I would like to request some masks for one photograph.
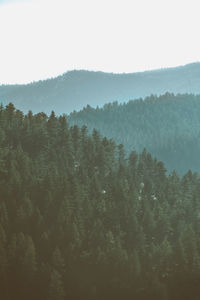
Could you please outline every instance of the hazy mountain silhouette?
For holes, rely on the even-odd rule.
[[[78,112],[71,113],[68,117],[68,122],[72,125],[76,125],[81,126],[86,125],[91,133],[95,127],[103,136],[114,139],[116,143],[123,144],[128,154],[134,149],[140,153],[145,147],[151,154],[164,162],[168,170],[172,171],[175,169],[179,174],[183,174],[189,170],[200,172],[199,156],[200,150],[200,95],[184,94],[175,95],[168,93],[158,97],[154,96],[147,97],[143,100],[136,100],[121,104],[114,103],[106,104],[101,108],[94,109],[89,106]]]
[[[79,70],[81,71],[70,71],[58,77],[42,81],[35,82],[24,85],[0,85],[0,100],[4,105],[12,101],[18,109],[25,111],[31,110],[35,113],[41,111],[48,113],[53,110],[58,114],[71,112],[82,108],[88,104],[93,107],[101,106],[108,102],[116,101],[121,102],[127,102],[128,100],[155,94],[160,95],[166,92],[177,93],[191,93],[195,94],[200,93],[200,63],[194,63],[183,66],[172,68],[126,74],[117,74]]]

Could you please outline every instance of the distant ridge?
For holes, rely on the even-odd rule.
[[[127,153],[130,153],[133,149],[140,153],[145,149],[155,157],[164,162],[169,171],[175,170],[182,175],[190,169],[194,172],[200,172],[199,154],[200,152],[200,95],[182,94],[176,95],[168,93],[158,97],[152,95],[142,100],[129,101],[128,103],[118,104],[115,102],[106,104],[101,108],[94,109],[89,106],[78,112],[71,113],[68,117],[68,121],[70,125],[87,126],[90,133],[95,129],[108,138],[112,138],[117,144],[123,144]]]
[[[79,110],[88,104],[93,107],[102,106],[106,103],[115,101],[122,102],[126,102],[131,99],[139,98],[143,98],[152,94],[156,95],[160,95],[168,92],[176,94],[181,93],[191,93],[196,94],[200,93],[200,62],[196,62],[188,65],[171,68],[167,68],[143,72],[118,74],[80,70],[69,71],[55,78],[45,80],[22,85],[18,84],[14,85],[0,85],[0,101],[5,105],[12,101],[18,109],[25,111],[31,110],[35,113],[42,111],[49,114],[53,109],[56,114],[69,113],[75,110]]]

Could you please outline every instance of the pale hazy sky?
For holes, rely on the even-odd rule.
[[[200,1],[190,0],[82,0],[0,0],[0,83],[22,83],[56,76],[71,69],[78,69],[99,70],[109,72],[132,72],[181,65],[200,60],[200,41],[199,37],[200,21],[199,13]]]

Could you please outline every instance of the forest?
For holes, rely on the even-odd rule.
[[[140,153],[144,148],[158,159],[164,162],[168,171],[176,170],[179,175],[183,175],[190,169],[194,172],[200,172],[199,156],[200,150],[200,95],[186,94],[173,94],[167,93],[161,96],[152,95],[144,99],[140,99],[121,104],[116,102],[104,105],[104,107],[94,109],[88,105],[79,112],[74,112],[70,114],[68,120],[71,125],[76,125],[81,126],[86,125],[90,133],[95,128],[104,136],[111,138],[118,144],[123,144],[127,153],[130,153],[133,149]]]
[[[181,177],[174,171],[168,174],[163,163],[154,157],[144,148],[139,154],[134,150],[127,155],[122,144],[117,145],[113,140],[103,137],[96,129],[89,133],[86,126],[70,126],[65,115],[56,117],[54,112],[49,116],[43,113],[34,114],[30,111],[25,115],[10,103],[6,107],[0,106],[0,288],[0,298],[4,300],[76,300],[81,299],[101,300],[105,299],[168,300],[200,299],[200,177],[197,173],[187,172]],[[137,106],[142,105],[139,100]]]

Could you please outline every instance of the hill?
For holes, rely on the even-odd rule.
[[[141,99],[122,104],[115,103],[107,104],[102,108],[94,109],[88,106],[79,112],[74,112],[70,114],[68,120],[71,125],[76,124],[80,126],[85,124],[91,132],[95,128],[101,132],[101,134],[113,139],[118,143],[122,143],[128,153],[134,149],[141,152],[144,147],[151,153],[165,163],[169,171],[176,170],[181,174],[185,173],[189,169],[200,172],[199,156],[200,150],[200,96],[187,94],[183,95],[175,95],[167,93],[159,97],[153,96],[148,97],[144,100]]]
[[[125,157],[122,145],[117,146],[113,141],[100,137],[96,130],[89,136],[85,127],[69,126],[64,116],[56,117],[53,112],[48,118],[43,112],[35,115],[29,112],[26,116],[10,103],[6,108],[0,107],[0,279],[0,298],[6,300],[16,299],[59,300],[76,299],[99,300],[106,299],[175,300],[198,299],[200,292],[199,280],[200,272],[200,241],[199,237],[200,219],[200,176],[189,172],[180,179],[175,172],[166,177],[164,165],[144,150],[140,155],[132,151],[129,157]]]
[[[58,114],[69,113],[75,110],[79,110],[88,104],[93,107],[102,106],[106,103],[115,101],[126,102],[131,99],[148,96],[152,94],[160,95],[166,92],[177,93],[200,93],[200,63],[195,63],[180,67],[127,74],[116,74],[99,72],[83,71],[70,71],[56,78],[35,82],[25,85],[4,85],[0,86],[0,101],[5,105],[12,101],[18,108],[25,112],[31,110],[35,113],[42,111],[49,114],[53,110]]]

